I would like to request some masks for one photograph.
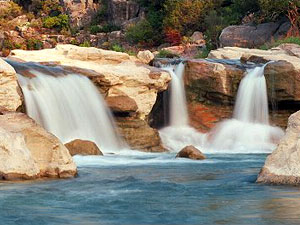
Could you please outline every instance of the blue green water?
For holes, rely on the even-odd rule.
[[[175,160],[173,154],[135,154],[118,156],[114,155],[102,158],[86,157],[79,157],[75,159],[79,166],[79,176],[75,179],[14,183],[0,183],[0,225],[71,224],[89,225],[100,224],[228,224],[232,225],[257,224],[300,224],[300,189],[296,187],[263,185],[255,183],[256,177],[265,160],[266,155],[262,154],[208,155],[209,159],[204,161],[198,162],[183,159]]]

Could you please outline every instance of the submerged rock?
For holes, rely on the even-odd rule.
[[[290,116],[285,136],[281,140],[278,147],[272,154],[267,157],[265,164],[257,178],[258,183],[283,184],[290,184],[295,185],[295,184],[299,185],[300,183],[300,135],[299,137],[300,129],[300,110]]]
[[[176,158],[178,157],[183,158],[187,158],[195,160],[202,160],[206,159],[205,155],[199,150],[195,147],[191,145],[192,146],[187,146],[180,151],[176,156]]]
[[[19,110],[22,105],[23,97],[21,90],[18,84],[16,71],[15,71],[13,67],[12,67],[2,59],[0,57],[0,107],[4,108],[8,111],[15,111]]]
[[[94,142],[86,140],[83,140],[77,139],[65,144],[65,145],[69,151],[69,153],[72,155],[70,156],[79,155],[103,155],[103,154]]]
[[[8,113],[10,114],[0,115],[0,178],[7,180],[45,178],[45,177],[54,178],[63,178],[74,177],[77,172],[76,166],[73,161],[67,149],[55,136],[49,133],[27,116],[21,113]]]

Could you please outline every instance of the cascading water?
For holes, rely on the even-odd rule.
[[[64,143],[77,139],[89,140],[95,142],[103,152],[117,152],[123,147],[123,143],[118,136],[115,131],[113,119],[102,97],[99,93],[97,89],[87,77],[75,74],[53,76],[54,69],[51,74],[46,72],[53,69],[49,67],[44,67],[42,72],[30,67],[25,70],[19,69],[15,62],[10,62],[17,70],[19,82],[25,97],[27,114],[47,130],[55,135]],[[29,72],[33,78],[25,77]]]
[[[169,72],[172,78],[170,91],[169,110],[170,123],[169,126],[164,128],[159,131],[160,135],[165,146],[169,149],[175,151],[179,151],[184,147],[188,145],[193,145],[199,147],[203,145],[204,135],[198,132],[193,128],[189,126],[189,121],[188,114],[186,97],[185,92],[184,81],[183,79],[185,66],[182,62],[175,66],[168,66],[163,69]]]
[[[216,150],[229,150],[230,152],[239,151],[247,151],[254,152],[270,151],[274,149],[276,145],[275,144],[283,135],[283,131],[277,127],[270,126],[269,121],[268,103],[266,81],[264,75],[264,70],[265,66],[257,67],[249,71],[247,75],[243,78],[239,87],[237,98],[234,110],[233,118],[220,123],[208,134],[207,139],[206,147]]]

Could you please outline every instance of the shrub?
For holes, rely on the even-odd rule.
[[[181,43],[182,39],[182,37],[179,31],[176,30],[171,28],[166,28],[165,32],[164,32],[166,37],[166,41],[172,45],[177,45]]]
[[[46,17],[43,22],[43,26],[50,29],[52,28],[56,28],[60,30],[62,30],[64,28],[69,28],[69,19],[68,15],[64,14],[60,14],[60,15],[52,17]]]
[[[113,24],[109,23],[102,25],[102,28],[101,26],[99,32],[108,33],[115,31],[120,30],[120,27],[117,26]]]
[[[147,19],[143,19],[135,25],[130,26],[126,31],[126,33],[125,35],[127,40],[132,43],[146,43],[151,44],[152,37],[154,34],[153,28]]]
[[[0,8],[0,18],[3,19],[7,19],[9,20],[21,15],[22,13],[22,8],[17,4],[11,1],[11,2],[6,3],[9,5]]]
[[[43,44],[42,41],[41,41],[37,39],[30,38],[29,40],[28,38],[26,45],[28,50],[38,50],[43,48]]]
[[[92,25],[90,28],[91,35],[92,34],[96,34],[100,32],[101,30],[101,28],[97,25]]]
[[[113,44],[110,49],[117,52],[125,52],[125,50],[121,45],[117,44]]]
[[[277,40],[269,43],[263,44],[265,45],[260,46],[260,49],[265,50],[267,50],[278,46],[282,44],[288,43],[297,44],[300,46],[300,37],[288,37],[286,38],[281,40]]]
[[[157,53],[156,58],[179,58],[179,57],[178,55],[171,52],[167,50],[161,49],[163,50],[160,50],[158,54]]]
[[[91,43],[88,41],[83,41],[85,42],[79,45],[81,47],[91,47]]]

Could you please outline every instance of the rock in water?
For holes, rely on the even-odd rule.
[[[264,166],[260,172],[258,176],[257,183],[283,184],[291,184],[293,185],[300,184],[300,135],[299,137],[300,129],[300,110],[290,116],[285,136],[281,140],[278,147],[272,154],[268,156]]]
[[[103,154],[94,142],[85,140],[76,139],[66,144],[65,145],[69,151],[72,156],[77,155],[103,155]]]
[[[176,158],[178,157],[183,158],[187,158],[195,160],[201,160],[206,159],[205,155],[199,150],[193,146],[191,145],[192,146],[187,146],[180,151],[176,156]]]
[[[21,179],[31,179],[48,177],[55,178],[66,178],[75,176],[77,172],[76,166],[73,161],[67,149],[55,136],[49,133],[41,127],[26,115],[21,113],[8,113],[10,114],[1,115],[0,120],[0,179],[10,180]]]

